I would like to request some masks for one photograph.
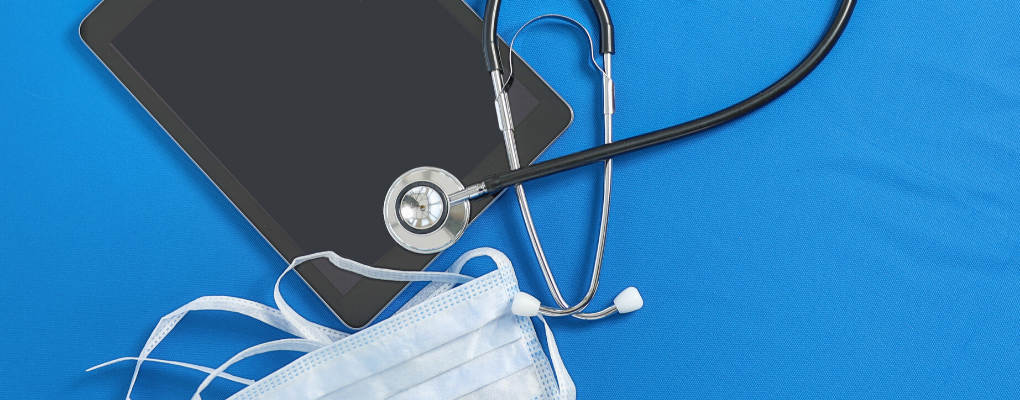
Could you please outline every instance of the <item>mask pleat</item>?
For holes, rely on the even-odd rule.
[[[479,400],[502,399],[535,399],[543,396],[542,384],[539,379],[537,368],[532,365],[524,369],[472,392],[457,398],[456,400]],[[530,390],[522,392],[522,388],[526,388]]]
[[[356,335],[351,336],[330,347],[314,353],[296,363],[287,366],[272,375],[259,387],[252,387],[235,395],[237,399],[257,398],[270,392],[278,398],[318,398],[407,361],[449,342],[498,318],[508,314],[508,301],[498,278],[472,281],[435,298],[430,302],[392,317]]]
[[[477,400],[490,398],[535,400],[548,399],[575,400],[574,387],[559,357],[551,331],[547,327],[546,333],[556,369],[555,375],[538,339],[530,319],[512,315],[510,302],[518,291],[512,266],[506,256],[493,249],[483,248],[467,252],[450,268],[455,270],[474,257],[489,256],[499,269],[453,289],[438,290],[421,295],[422,302],[358,333],[332,343],[305,356],[232,396],[230,400],[353,399],[456,399]],[[407,276],[396,277],[407,281]]]
[[[367,398],[385,398],[422,383],[443,373],[461,366],[472,359],[483,355],[510,343],[522,339],[519,330],[514,326],[516,322],[512,315],[508,314],[487,324],[452,341],[405,362],[340,389],[323,397],[322,400],[356,399]]]
[[[445,372],[427,381],[387,398],[389,400],[409,400],[447,398],[455,398],[472,392],[526,368],[532,364],[531,357],[525,344],[520,341],[515,341],[474,359],[454,369]]]

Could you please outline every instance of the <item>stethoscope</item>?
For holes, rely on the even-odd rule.
[[[615,111],[615,88],[611,73],[611,56],[615,52],[614,27],[604,0],[589,0],[599,21],[603,67],[599,68],[594,59],[594,47],[592,43],[592,62],[603,76],[603,96],[605,145],[520,168],[507,89],[512,82],[512,57],[509,76],[504,80],[501,60],[496,38],[497,21],[501,0],[487,0],[483,25],[485,63],[490,75],[494,91],[497,120],[503,135],[510,166],[510,171],[490,175],[480,182],[466,186],[449,172],[433,167],[419,167],[405,173],[392,184],[385,197],[383,211],[387,230],[398,244],[414,253],[433,254],[448,248],[465,232],[470,214],[470,199],[498,193],[504,189],[514,186],[532,246],[551,294],[559,307],[543,306],[535,297],[523,292],[516,294],[511,310],[519,316],[571,316],[582,319],[595,320],[617,313],[631,312],[642,307],[643,301],[636,288],[627,288],[616,297],[612,306],[593,313],[582,313],[597,292],[608,225],[613,157],[706,130],[740,117],[774,100],[796,85],[815,69],[835,45],[848,23],[857,0],[842,0],[827,31],[814,48],[795,68],[767,88],[740,102],[717,112],[691,121],[616,142],[612,142],[612,117]],[[552,274],[537,234],[522,183],[600,161],[604,162],[603,198],[599,237],[590,285],[583,299],[572,307],[565,301]],[[569,22],[584,29],[578,21],[558,15],[544,15],[527,22],[518,30],[518,34],[527,26],[540,19],[555,18]]]

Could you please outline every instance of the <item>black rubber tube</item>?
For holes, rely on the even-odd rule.
[[[615,53],[615,38],[614,27],[605,0],[589,0],[599,21],[600,29],[600,50],[601,54],[611,54]]]
[[[745,100],[712,114],[681,124],[550,160],[535,164],[519,169],[488,176],[483,181],[487,193],[495,193],[502,189],[527,181],[608,159],[623,154],[683,137],[712,128],[750,113],[777,98],[795,86],[814,70],[828,54],[837,42],[848,24],[857,0],[843,0],[828,30],[809,55],[792,70],[775,83]]]
[[[499,53],[497,37],[497,28],[498,16],[501,3],[501,0],[487,0],[484,13],[483,26],[483,42],[486,67],[489,72],[496,71],[502,71],[502,66]]]
[[[501,0],[488,0],[484,11],[483,26],[483,42],[486,67],[488,71],[502,71],[502,66],[498,48],[497,33],[498,18]],[[615,52],[614,29],[605,0],[590,0],[592,6],[600,25],[600,50],[602,54],[610,54]]]

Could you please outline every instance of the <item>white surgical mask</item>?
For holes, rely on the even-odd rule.
[[[195,392],[194,400],[214,378],[219,377],[250,385],[230,398],[238,400],[261,399],[575,399],[575,387],[561,360],[551,329],[545,326],[551,361],[544,353],[530,319],[511,314],[511,303],[518,290],[516,278],[511,264],[504,254],[491,248],[481,248],[466,253],[446,272],[405,272],[374,268],[341,258],[330,251],[297,258],[283,274],[309,259],[326,258],[339,268],[377,279],[400,281],[433,281],[392,317],[355,334],[350,335],[307,321],[289,307],[280,294],[278,279],[274,295],[279,310],[246,300],[229,297],[202,297],[161,319],[139,356],[111,361],[95,368],[126,360],[137,361],[132,387],[142,361],[162,362],[200,370],[210,374]],[[250,316],[299,337],[277,340],[246,349],[216,369],[177,362],[146,358],[187,312],[198,310],[226,310]],[[253,355],[281,350],[308,352],[304,356],[257,382],[224,373],[232,363]],[[496,262],[497,270],[478,278],[460,275],[459,271],[469,259],[486,255]]]

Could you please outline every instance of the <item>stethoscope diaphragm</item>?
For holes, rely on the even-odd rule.
[[[413,252],[421,254],[430,254],[439,252],[451,246],[465,231],[470,215],[470,202],[464,201],[451,206],[448,197],[450,193],[454,193],[464,189],[460,181],[449,172],[435,167],[419,167],[407,172],[394,181],[387,192],[384,202],[383,213],[387,231],[399,245]]]

